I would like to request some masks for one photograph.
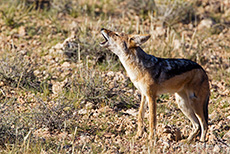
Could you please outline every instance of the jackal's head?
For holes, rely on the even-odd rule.
[[[104,37],[105,41],[100,43],[101,46],[104,47],[108,48],[113,52],[119,56],[120,55],[125,53],[129,53],[130,49],[138,48],[140,45],[147,41],[150,37],[150,35],[129,35],[127,34],[114,32],[103,28],[102,27],[101,32],[102,36]]]

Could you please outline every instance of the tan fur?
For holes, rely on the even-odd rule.
[[[189,142],[195,137],[199,130],[199,127],[201,127],[201,136],[200,140],[204,142],[206,133],[208,128],[207,122],[205,120],[205,115],[204,111],[208,112],[206,107],[209,96],[209,87],[208,78],[205,72],[202,68],[198,68],[183,72],[168,79],[163,79],[159,78],[156,83],[153,75],[155,70],[152,66],[151,60],[145,61],[145,59],[140,59],[139,57],[144,57],[145,53],[138,47],[143,43],[149,39],[150,35],[136,35],[118,34],[114,32],[102,28],[102,34],[106,40],[100,45],[108,48],[118,56],[126,70],[131,80],[140,92],[142,97],[140,106],[139,110],[138,121],[138,126],[137,137],[141,137],[143,130],[144,105],[147,100],[149,108],[149,123],[150,131],[149,136],[150,140],[153,137],[157,122],[156,117],[156,97],[161,94],[166,93],[176,93],[176,100],[179,107],[182,111],[189,119],[193,125],[193,131],[188,138]]]

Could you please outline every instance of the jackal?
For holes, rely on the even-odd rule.
[[[150,38],[150,35],[130,35],[122,33],[118,33],[102,28],[101,33],[105,40],[100,45],[109,49],[118,56],[121,62],[126,70],[128,75],[135,86],[141,93],[141,101],[138,118],[138,129],[136,137],[141,137],[143,130],[143,119],[145,110],[144,105],[147,99],[149,110],[149,125],[150,129],[149,138],[150,139],[154,136],[154,132],[156,129],[156,97],[161,94],[166,93],[175,93],[178,106],[191,122],[193,126],[192,132],[188,138],[189,143],[201,130],[200,141],[205,142],[205,139],[208,128],[208,103],[210,94],[208,78],[207,74],[201,66],[195,62],[185,59],[169,59],[159,58],[148,54],[143,51],[140,46]]]

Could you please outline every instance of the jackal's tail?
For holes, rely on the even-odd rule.
[[[208,108],[209,98],[209,94],[206,99],[206,102],[204,104],[204,108],[203,109],[206,123],[208,126]]]

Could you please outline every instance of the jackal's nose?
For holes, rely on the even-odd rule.
[[[101,28],[101,31],[106,30],[103,28]]]

